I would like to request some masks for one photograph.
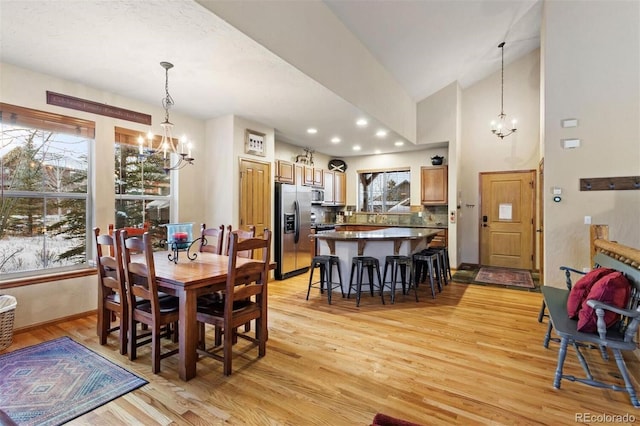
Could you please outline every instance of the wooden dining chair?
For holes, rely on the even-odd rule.
[[[100,235],[100,227],[93,228],[96,247],[96,265],[98,273],[98,312],[97,333],[101,346],[106,344],[108,334],[119,329],[118,339],[121,354],[127,354],[128,312],[128,306],[124,280],[124,271],[120,252],[117,242],[120,237],[120,230],[116,230],[113,235],[107,234]],[[118,326],[111,325],[114,315],[119,318]]]
[[[247,230],[243,230],[239,229],[235,231],[232,231],[232,226],[228,224],[227,229],[227,238],[225,255],[229,256],[230,244],[230,238],[232,232],[237,232],[238,236],[240,240],[247,239],[255,237],[255,226],[250,225]],[[237,255],[244,258],[253,258],[253,250],[246,250],[240,251]]]
[[[209,252],[221,255],[223,253],[224,235],[225,228],[223,224],[218,228],[207,228],[205,223],[202,223],[201,228],[200,252]]]
[[[231,232],[236,232],[240,240],[248,239],[255,237],[255,226],[251,225],[248,226],[248,229],[244,230],[239,229],[235,231],[232,231],[232,226],[228,224],[227,231],[227,239],[226,250],[225,254],[229,256],[229,246],[230,248],[229,240]],[[244,258],[253,258],[254,254],[253,250],[247,250],[238,252],[237,256]],[[222,331],[218,328],[216,328],[216,344],[220,344]],[[249,332],[251,328],[250,321],[244,325],[244,331]]]
[[[234,338],[241,337],[250,341],[258,347],[258,356],[263,357],[266,353],[267,327],[267,289],[269,270],[271,239],[271,231],[265,228],[264,237],[260,238],[252,238],[240,240],[238,231],[232,232],[229,240],[230,244],[227,277],[224,296],[222,301],[206,306],[197,306],[197,320],[204,323],[212,324],[225,330],[222,347],[215,345],[210,348],[200,346],[198,353],[205,356],[210,356],[223,362],[223,373],[229,376],[232,372],[232,353]],[[262,250],[262,260],[249,260],[238,266],[238,253],[247,250]],[[255,335],[235,333],[236,328],[250,321],[255,321]]]
[[[125,283],[128,297],[129,311],[129,344],[128,351],[130,360],[135,360],[137,356],[137,347],[150,342],[149,340],[138,341],[136,334],[136,323],[147,324],[151,333],[152,353],[152,371],[156,374],[160,372],[160,360],[178,353],[178,348],[161,353],[161,337],[173,337],[173,342],[177,342],[177,324],[179,317],[179,302],[177,297],[169,296],[159,297],[150,233],[144,233],[142,238],[136,237],[128,238],[127,231],[123,230],[120,235],[120,239],[123,250],[122,256],[126,278]],[[144,263],[132,258],[132,253],[140,253],[144,259]],[[143,300],[136,303],[136,298]]]
[[[116,230],[122,231],[126,229],[128,237],[132,237],[137,236],[141,237],[143,234],[149,230],[149,223],[145,222],[142,228],[134,227],[129,227],[115,228],[114,224],[108,224],[108,234],[113,237]],[[113,257],[113,248],[110,252]]]

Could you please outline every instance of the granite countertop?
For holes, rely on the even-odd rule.
[[[416,227],[391,227],[384,229],[365,231],[328,231],[313,235],[320,239],[341,240],[345,241],[352,240],[387,240],[410,239],[419,239],[428,237],[432,237],[438,233],[435,229],[421,230]]]
[[[406,228],[441,229],[448,229],[448,224],[444,223],[424,224],[396,224],[374,223],[336,223],[335,226],[382,226],[390,228]]]

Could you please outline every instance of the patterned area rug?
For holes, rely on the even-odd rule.
[[[462,263],[453,275],[453,281],[463,283],[485,285],[491,285],[530,291],[539,291],[539,274],[530,272],[526,270],[504,268],[486,267],[481,267],[478,265]],[[485,272],[480,274],[481,269]]]
[[[526,270],[511,269],[505,268],[485,267],[481,267],[474,279],[477,282],[500,285],[504,285],[528,288],[535,288],[530,272]]]
[[[0,356],[0,409],[7,413],[19,425],[60,425],[148,383],[147,381],[114,364],[68,337],[64,337],[17,350]]]

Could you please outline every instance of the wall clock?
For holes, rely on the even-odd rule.
[[[343,160],[339,159],[331,159],[328,164],[329,171],[345,172],[347,168],[346,164]]]

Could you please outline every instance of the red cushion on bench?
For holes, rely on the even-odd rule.
[[[586,298],[579,312],[577,330],[583,332],[593,332],[597,331],[597,316],[595,310],[586,304],[587,300],[597,300],[610,305],[620,308],[625,308],[629,299],[631,290],[629,280],[620,272],[613,272],[600,279],[594,284]],[[609,311],[605,311],[605,321],[607,328],[615,324],[619,317],[617,313]]]
[[[578,280],[572,287],[567,302],[567,311],[570,318],[575,319],[578,317],[578,313],[582,305],[594,284],[603,277],[615,271],[613,268],[597,268],[589,272]]]

